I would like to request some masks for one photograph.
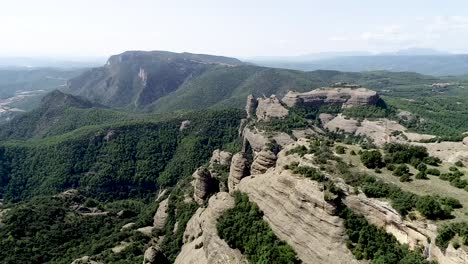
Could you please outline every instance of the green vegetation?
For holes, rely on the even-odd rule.
[[[456,167],[452,167],[450,168],[455,168],[455,170],[450,170],[453,172],[439,174],[441,175],[438,177],[442,180],[447,181],[449,181],[452,186],[462,189],[466,188],[468,185],[468,181],[464,179],[461,179],[461,178],[464,174],[456,169]]]
[[[115,205],[108,215],[83,216],[69,207],[84,199],[79,197],[65,198],[43,197],[45,198],[36,198],[28,202],[17,205],[8,212],[3,221],[3,225],[0,229],[0,248],[0,259],[2,263],[70,263],[75,259],[87,255],[97,255],[100,261],[107,263],[141,263],[145,243],[149,242],[149,238],[142,235],[138,232],[130,230],[120,231],[121,226],[131,221],[139,222],[138,217],[123,218],[117,216],[115,211],[123,208]],[[119,254],[114,254],[109,250],[122,241],[126,241],[132,244]],[[126,204],[137,214],[144,215],[145,206],[138,203]]]
[[[298,166],[298,163],[293,163],[291,164],[286,166],[286,169],[290,169],[291,170],[296,174],[300,174],[312,180],[319,182],[324,182],[327,178],[321,173],[314,168],[313,168],[309,166]]]
[[[247,195],[238,192],[234,194],[235,198],[235,207],[226,211],[218,220],[217,228],[219,236],[226,241],[231,248],[237,248],[253,263],[299,263],[296,254],[292,248],[284,242],[278,239],[271,230],[267,223],[262,218],[262,213],[254,203],[250,202]]]
[[[451,213],[454,209],[459,208],[460,201],[444,197],[432,196],[419,196],[412,193],[404,191],[395,185],[378,180],[373,176],[365,174],[359,174],[353,173],[349,170],[349,166],[343,162],[337,162],[337,169],[347,183],[352,186],[359,187],[368,197],[377,198],[386,198],[390,200],[392,207],[404,216],[406,215],[412,210],[416,209],[425,216],[430,219],[441,219],[452,218]]]
[[[240,111],[227,111],[195,113],[171,120],[153,123],[149,122],[136,122],[107,127],[93,127],[66,134],[62,136],[33,141],[4,143],[0,147],[0,167],[5,172],[0,183],[0,196],[9,201],[15,201],[32,198],[33,196],[52,194],[71,188],[83,189],[87,196],[94,197],[99,200],[118,199],[133,197],[147,197],[163,186],[173,186],[179,179],[191,175],[195,169],[208,160],[213,150],[224,146],[237,139],[237,128],[242,115]],[[190,127],[183,131],[179,131],[180,122],[186,119],[192,120]]]
[[[449,243],[454,237],[458,235],[462,240],[462,243],[467,246],[468,246],[468,222],[457,222],[459,223],[455,223],[447,224],[443,226],[438,230],[438,234],[436,240],[436,245],[443,249],[446,249]]]
[[[360,158],[362,163],[368,168],[372,169],[379,168],[383,167],[384,163],[382,161],[382,156],[379,150],[373,150],[371,151],[363,151],[361,154]]]
[[[337,154],[345,154],[346,150],[346,147],[338,145],[338,146],[335,147],[335,150]]]
[[[169,198],[168,211],[168,219],[164,229],[161,233],[161,235],[164,235],[164,239],[162,243],[161,249],[170,262],[174,262],[182,247],[183,243],[183,234],[185,230],[187,224],[190,219],[198,208],[198,204],[194,202],[186,203],[184,201],[184,192],[182,188],[178,188],[172,192]],[[177,230],[175,233],[174,230],[176,223],[177,225]]]
[[[409,166],[407,166],[403,164],[400,165],[394,169],[392,174],[395,176],[399,176],[408,175],[410,171],[408,167]]]
[[[414,160],[422,162],[428,156],[427,149],[423,147],[419,146],[415,146],[396,143],[388,143],[384,145],[385,157],[385,163],[394,163],[398,164],[405,163],[409,163]]]
[[[384,105],[383,100],[381,100],[381,104],[377,106],[361,106],[351,107],[343,109],[343,113],[346,117],[357,118],[366,118],[370,119],[375,118],[383,118],[388,117],[393,114],[395,114],[393,110],[389,109]]]
[[[397,241],[395,237],[385,231],[370,224],[367,221],[363,216],[356,214],[346,207],[340,213],[340,217],[344,219],[344,223],[349,240],[347,244],[349,249],[351,250],[357,259],[363,259],[372,260],[372,264],[422,264],[431,263],[426,260],[420,252],[412,252],[406,245],[402,245]]]
[[[429,175],[439,176],[440,175],[440,171],[438,169],[432,168],[427,168],[425,172]]]

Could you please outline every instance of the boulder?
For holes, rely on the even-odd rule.
[[[184,120],[186,121],[182,121],[180,126],[179,131],[182,131],[186,129],[190,126],[191,122],[190,120]]]
[[[229,192],[233,192],[236,188],[237,184],[239,183],[242,178],[248,175],[247,166],[247,160],[244,156],[244,153],[240,152],[240,153],[235,154],[232,158],[229,175],[228,178],[228,186]]]
[[[160,249],[157,245],[152,245],[154,246],[151,246],[145,251],[144,256],[143,264],[164,264],[169,263],[169,262]]]
[[[161,201],[157,210],[153,218],[153,225],[154,229],[158,230],[162,230],[164,228],[167,221],[168,214],[167,211],[169,198],[164,199],[166,200]]]
[[[268,121],[274,118],[283,118],[287,116],[289,112],[289,110],[283,106],[281,102],[276,96],[272,95],[271,97],[267,98],[261,98],[257,99],[258,103],[258,105],[256,109],[256,115],[258,120],[261,120]]]
[[[232,157],[232,153],[225,151],[221,151],[223,150],[216,149],[213,153],[211,158],[210,160],[210,164],[217,164],[225,166],[227,166],[230,164]]]

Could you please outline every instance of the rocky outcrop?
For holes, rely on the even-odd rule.
[[[348,119],[343,116],[343,115],[340,114],[335,117],[324,124],[324,127],[330,131],[335,132],[339,131],[348,133],[352,134],[356,133],[357,130],[359,126],[360,125],[358,121],[354,119]]]
[[[248,119],[255,118],[255,112],[257,108],[258,102],[256,98],[251,95],[250,94],[247,98],[247,101],[245,109],[247,114],[247,117]]]
[[[361,194],[357,196],[353,195],[346,197],[345,204],[354,211],[365,216],[369,223],[384,228],[387,232],[392,234],[400,243],[409,245],[410,249],[414,249],[421,246],[424,247],[429,247],[428,237],[430,241],[430,235],[419,231],[418,228],[409,222],[403,220],[396,210],[392,208],[390,204],[387,202],[365,197],[365,195]],[[428,227],[421,223],[421,227],[428,232]]]
[[[253,151],[258,152],[262,150],[270,141],[265,135],[259,132],[254,129],[250,129],[249,127],[245,127],[242,134],[243,138],[245,142],[244,143],[248,142],[253,150]]]
[[[335,215],[335,207],[324,200],[321,186],[317,183],[308,179],[292,175],[289,171],[283,170],[277,166],[275,170],[268,171],[266,174],[246,177],[238,185],[239,190],[248,194],[249,198],[258,205],[264,214],[264,219],[279,238],[287,242],[295,251],[304,264],[322,263],[339,264],[358,263],[345,245],[345,230],[341,219]]]
[[[70,264],[103,264],[100,262],[98,262],[94,260],[92,260],[90,256],[84,256],[78,259],[76,259]]]
[[[259,98],[257,99],[258,103],[256,110],[256,116],[258,120],[261,120],[268,121],[274,118],[283,118],[287,116],[289,112],[289,110],[283,106],[281,102],[276,96],[272,95],[271,97],[267,98]]]
[[[210,163],[211,165],[216,164],[227,166],[230,164],[232,157],[232,153],[225,151],[221,151],[223,150],[216,149],[213,153],[211,159],[210,158]]]
[[[386,202],[371,198],[368,198],[363,194],[357,196],[353,195],[346,197],[345,204],[354,211],[363,215],[370,223],[386,230],[386,232],[392,234],[401,244],[406,244],[412,249],[422,247],[424,253],[429,260],[435,260],[441,264],[455,264],[468,263],[468,253],[461,249],[455,250],[450,244],[444,254],[435,244],[435,240],[437,235],[437,228],[434,224],[418,221],[409,221],[404,219]]]
[[[182,121],[180,127],[179,126],[179,131],[182,131],[186,129],[190,126],[191,122],[190,120],[184,120],[186,121]]]
[[[210,172],[207,168],[202,167],[198,169],[197,169],[192,176],[195,179],[194,184],[194,199],[197,203],[202,204],[204,201],[208,196],[208,195],[212,193],[215,186],[213,179]]]
[[[168,264],[169,262],[160,249],[157,245],[152,245],[154,246],[151,246],[145,251],[144,256],[143,264]]]
[[[244,153],[240,152],[240,153],[235,154],[232,158],[229,175],[228,178],[228,186],[229,192],[233,192],[236,188],[237,184],[239,183],[241,179],[248,175],[248,168],[247,164],[248,162],[246,158],[244,157]]]
[[[157,210],[153,218],[153,225],[154,229],[158,230],[162,230],[164,227],[167,221],[168,214],[167,211],[168,206],[169,198],[164,199],[166,200],[161,201]]]
[[[180,252],[175,261],[176,264],[223,264],[249,263],[242,255],[239,250],[230,248],[228,244],[218,236],[216,225],[219,217],[228,209],[234,207],[234,199],[228,193],[222,192],[210,197],[207,208],[199,208],[189,221],[185,230],[183,240],[184,244]]]
[[[351,89],[353,88],[322,88],[303,93],[294,92],[290,91],[283,97],[282,101],[289,107],[300,105],[318,108],[323,105],[335,105],[342,106],[343,108],[355,106],[374,105],[378,103],[379,98],[378,94],[374,91],[363,88]]]
[[[263,150],[257,154],[251,166],[250,174],[252,175],[256,175],[265,173],[268,169],[275,166],[277,157],[276,156],[272,151],[268,150]]]

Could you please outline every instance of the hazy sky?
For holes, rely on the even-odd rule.
[[[468,0],[303,0],[235,0],[229,1],[215,0],[10,0],[0,1],[0,55],[26,55],[106,56],[128,50],[159,50],[184,51],[235,56],[290,55],[330,51],[349,51],[354,50],[387,51],[411,47],[432,48],[454,52],[468,52]]]

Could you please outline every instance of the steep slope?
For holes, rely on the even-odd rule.
[[[43,137],[49,135],[55,135],[71,131],[80,127],[88,125],[100,124],[106,122],[125,120],[127,116],[121,113],[105,109],[101,106],[90,102],[85,99],[67,94],[56,90],[42,98],[40,106],[33,111],[22,114],[14,118],[0,127],[0,139],[22,139],[34,137]]]
[[[117,107],[131,107],[131,108],[144,106],[178,89],[185,81],[201,74],[211,68],[221,65],[227,67],[243,64],[235,59],[225,57],[184,53],[174,53],[162,51],[128,51],[118,55],[111,56],[105,66],[87,71],[82,75],[69,81],[66,91],[76,95],[81,95],[93,101],[101,103],[105,105]]]

